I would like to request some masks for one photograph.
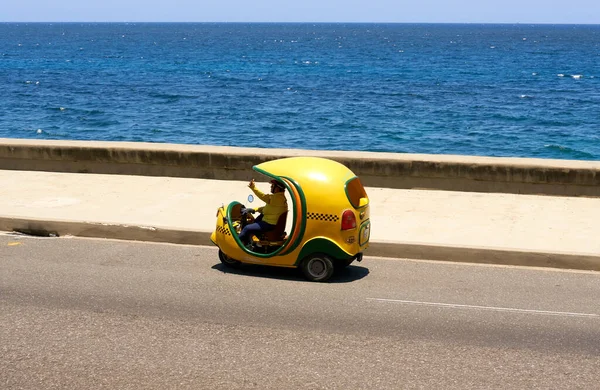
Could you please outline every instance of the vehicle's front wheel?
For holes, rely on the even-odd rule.
[[[240,266],[241,262],[230,257],[225,254],[220,250],[219,251],[219,258],[222,263],[228,267],[237,268]]]
[[[304,259],[301,265],[302,271],[307,279],[311,281],[324,282],[328,280],[332,275],[334,271],[334,266],[332,260],[328,256],[321,254],[314,254]]]

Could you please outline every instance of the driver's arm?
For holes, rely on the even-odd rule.
[[[263,192],[254,186],[255,187],[250,187],[252,191],[256,194],[257,197],[263,201],[268,204],[272,201],[271,200],[272,195],[263,193]]]

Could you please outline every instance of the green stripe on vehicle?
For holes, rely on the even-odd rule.
[[[327,255],[334,259],[338,259],[342,260],[349,259],[353,257],[342,249],[334,242],[327,238],[319,237],[320,238],[315,238],[305,243],[299,255],[295,265],[298,266],[303,259],[309,255],[316,253],[322,253]]]

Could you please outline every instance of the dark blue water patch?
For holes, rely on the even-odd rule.
[[[165,92],[155,92],[151,91],[153,92],[148,92],[148,97],[161,100],[167,103],[175,103],[185,99],[191,99],[193,100],[198,98],[197,96],[171,93]]]
[[[552,155],[558,154],[563,155],[565,159],[582,160],[594,160],[594,155],[590,153],[570,147],[558,145],[544,145],[544,148]]]

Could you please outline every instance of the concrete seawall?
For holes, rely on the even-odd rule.
[[[366,186],[401,189],[417,188],[472,192],[495,192],[502,193],[600,197],[600,162],[563,160],[437,155],[302,150],[286,149],[269,149],[144,143],[85,141],[48,141],[17,139],[0,139],[0,169],[80,173],[117,174],[229,180],[247,180],[252,177],[252,166],[272,159],[298,155],[327,157],[345,164],[358,175]]]

